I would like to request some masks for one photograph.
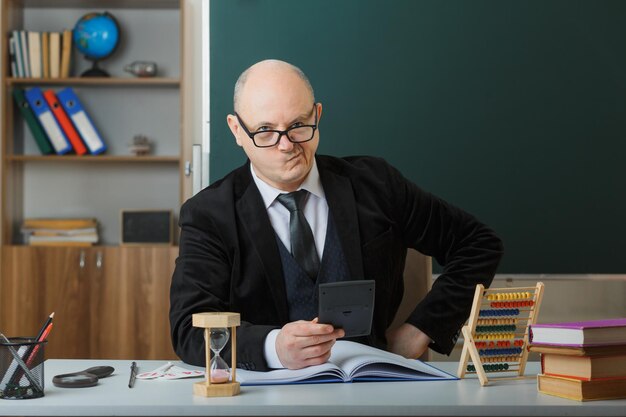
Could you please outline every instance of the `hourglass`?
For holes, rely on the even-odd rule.
[[[213,355],[209,365],[209,374],[211,383],[225,383],[230,381],[230,368],[220,355],[221,351],[225,346],[229,339],[230,333],[228,328],[212,328],[210,331],[210,350],[212,351]]]
[[[217,312],[192,314],[192,326],[205,329],[206,367],[206,381],[195,383],[193,390],[195,395],[210,397],[239,395],[240,386],[236,379],[236,326],[240,326],[240,317],[239,313]],[[231,369],[221,356],[221,352],[230,339],[231,343],[231,352],[232,375]]]

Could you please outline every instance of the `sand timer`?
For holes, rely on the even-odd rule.
[[[210,382],[216,384],[229,382],[231,374],[230,373],[230,368],[226,362],[221,356],[220,353],[225,346],[229,339],[230,335],[228,328],[212,328],[210,331],[210,349],[213,355],[210,361],[209,368]]]
[[[209,397],[238,395],[240,391],[240,386],[236,379],[236,326],[240,326],[240,317],[239,313],[219,312],[193,314],[192,323],[194,327],[204,328],[206,356],[206,381],[195,383],[193,388],[194,394]],[[228,365],[221,356],[221,352],[230,340],[231,344],[231,356],[232,372]]]

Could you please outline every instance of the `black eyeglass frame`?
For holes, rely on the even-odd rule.
[[[304,143],[309,141],[313,139],[318,126],[317,117],[318,119],[317,103],[314,103],[313,105],[315,112],[315,120],[313,125],[303,125],[291,127],[285,130],[278,130],[270,129],[251,133],[245,124],[241,119],[237,112],[234,113],[239,123],[248,137],[252,140],[255,146],[261,148],[268,148],[276,146],[279,143],[282,136],[285,135],[290,142],[295,143]],[[310,138],[305,140],[295,141],[289,136],[289,132],[295,129],[302,128],[307,127],[312,128],[312,134]],[[269,145],[258,145],[254,138],[255,135],[265,133],[278,133],[277,140],[273,144]]]

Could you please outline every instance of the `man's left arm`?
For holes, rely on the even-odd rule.
[[[404,356],[418,356],[425,351],[428,344],[435,350],[448,355],[454,346],[460,330],[470,312],[476,285],[482,284],[488,287],[494,276],[503,253],[503,244],[493,231],[470,214],[424,191],[406,179],[394,169],[390,168],[396,203],[395,217],[402,228],[406,247],[410,247],[436,259],[443,268],[443,272],[434,282],[431,290],[417,306],[404,325],[388,335],[389,349],[412,354]]]

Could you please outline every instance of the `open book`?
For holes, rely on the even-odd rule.
[[[429,380],[454,380],[458,378],[418,360],[407,359],[401,356],[372,347],[349,341],[337,341],[332,348],[330,360],[326,363],[297,370],[281,369],[265,372],[250,371],[237,369],[237,380],[243,385],[258,385],[335,382],[370,381],[395,381],[404,380],[408,381]]]

